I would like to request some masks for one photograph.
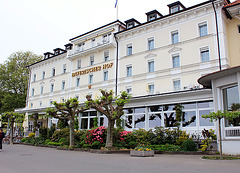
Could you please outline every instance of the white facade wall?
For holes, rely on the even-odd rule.
[[[137,108],[142,107],[146,110],[144,116],[143,128],[147,130],[152,128],[150,125],[150,121],[148,112],[151,106],[163,106],[170,105],[192,103],[196,106],[187,110],[194,112],[196,117],[195,125],[190,127],[180,127],[183,129],[199,135],[202,129],[215,128],[214,124],[208,125],[201,125],[201,120],[200,110],[213,110],[212,101],[213,99],[210,91],[202,89],[197,82],[198,77],[219,70],[215,23],[215,19],[211,2],[171,15],[167,15],[160,19],[153,21],[144,23],[131,29],[125,29],[124,24],[119,21],[114,22],[74,38],[70,40],[73,45],[72,49],[63,54],[54,56],[34,64],[29,67],[31,71],[31,77],[28,94],[27,105],[23,110],[27,115],[36,112],[43,113],[47,107],[51,106],[50,102],[53,101],[61,102],[62,99],[66,99],[78,96],[80,103],[84,103],[86,94],[91,94],[94,99],[100,94],[99,89],[113,90],[118,94],[122,91],[131,88],[133,99],[125,108]],[[223,0],[215,1],[219,20],[222,61],[222,68],[228,68],[228,59],[225,46],[224,16],[221,10],[223,4]],[[83,121],[80,119],[80,129],[82,121],[85,127],[90,128],[93,116],[82,117]],[[201,50],[209,50],[209,60],[202,62],[201,57]],[[200,37],[199,28],[201,24],[206,24],[207,28],[207,34]],[[178,32],[178,43],[172,44],[172,32]],[[179,55],[179,66],[173,68],[173,56]],[[154,49],[148,50],[148,39],[154,39]],[[132,44],[132,55],[127,55],[126,46]],[[154,70],[150,73],[148,65],[154,60]],[[132,66],[132,76],[127,76],[127,67]],[[209,107],[197,107],[203,102],[210,102]],[[109,53],[108,61],[105,61],[104,54],[107,50]],[[108,79],[104,82],[104,72],[108,71]],[[179,88],[176,89],[174,85],[175,81],[180,81]],[[89,83],[89,75],[93,75],[93,83]],[[161,126],[164,126],[164,117],[162,112]],[[134,130],[138,126],[133,119],[133,124],[137,125],[128,130]],[[149,89],[149,85],[154,85],[153,93]],[[66,73],[63,73],[63,65],[66,64]],[[56,76],[51,75],[53,67],[55,70]],[[94,64],[90,64],[91,57],[94,57]],[[42,72],[45,71],[45,78],[42,80]],[[65,81],[65,88],[62,90],[62,82]],[[51,84],[55,85],[52,92],[51,89]],[[77,78],[79,78],[79,86],[77,86]],[[77,67],[80,60],[81,68]],[[34,75],[36,75],[36,80],[33,82]],[[43,87],[43,92],[41,95],[41,87]],[[34,95],[31,94],[34,88]],[[109,68],[104,69],[105,65]],[[116,89],[116,81],[117,83],[117,92]],[[127,117],[123,117],[124,121]]]

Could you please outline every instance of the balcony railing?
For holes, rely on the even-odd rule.
[[[99,51],[99,50],[107,48],[112,47],[114,46],[113,41],[113,36],[110,36],[103,38],[100,40],[96,41],[96,43],[92,44],[86,44],[82,46],[78,47],[79,46],[75,46],[71,51],[70,50],[68,54],[69,58],[73,57],[73,56],[81,54],[82,55],[91,53],[92,50]]]
[[[225,129],[225,137],[239,137],[240,139],[240,127],[232,127],[228,129]]]

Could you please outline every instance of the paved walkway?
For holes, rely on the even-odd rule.
[[[221,161],[205,160],[201,159],[201,156],[193,155],[155,155],[155,157],[143,158],[131,157],[127,154],[97,154],[85,152],[57,150],[53,148],[37,147],[21,145],[4,145],[3,150],[0,154],[0,173],[72,173],[240,173],[240,160],[232,160]]]

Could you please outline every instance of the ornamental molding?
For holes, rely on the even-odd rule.
[[[183,49],[178,47],[174,47],[167,52],[171,53],[178,52],[182,50]]]
[[[153,58],[157,56],[157,54],[150,53],[144,57],[146,59]]]
[[[56,82],[54,81],[56,80],[52,79],[48,82],[52,82],[50,83]]]

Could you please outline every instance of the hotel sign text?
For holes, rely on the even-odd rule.
[[[113,64],[114,63],[111,63],[107,64],[103,64],[102,66],[98,66],[87,69],[72,73],[72,77],[73,77],[86,74],[94,72],[101,71],[103,69],[105,69],[112,68]]]

